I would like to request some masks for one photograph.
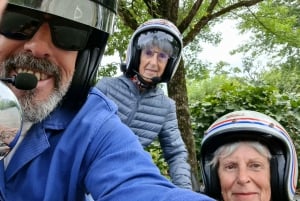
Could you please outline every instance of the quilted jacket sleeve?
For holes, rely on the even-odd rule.
[[[159,139],[161,146],[163,150],[164,157],[169,165],[169,172],[173,183],[178,186],[183,188],[192,189],[191,178],[190,166],[188,162],[188,155],[187,150],[185,144],[182,139],[178,126],[175,102],[169,98],[170,105],[169,103],[169,111],[162,129],[159,135]]]

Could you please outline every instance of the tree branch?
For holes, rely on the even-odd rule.
[[[197,0],[191,9],[189,13],[181,22],[178,26],[178,29],[182,32],[187,29],[187,28],[191,23],[191,22],[197,13],[203,2],[203,0]]]
[[[157,3],[153,2],[153,0],[143,0],[147,7],[148,13],[152,15],[151,16],[154,18],[158,18],[159,17],[158,13],[160,13],[159,10],[158,5],[157,7]]]
[[[251,0],[247,1],[241,1],[226,7],[212,14],[208,13],[208,15],[204,16],[195,24],[194,28],[189,31],[186,35],[183,40],[184,46],[191,42],[204,26],[206,26],[208,22],[224,14],[241,7],[249,7],[254,5],[258,3],[264,1],[262,0]],[[211,5],[213,4],[217,3],[215,2],[217,1],[213,0],[208,9],[212,9],[216,6],[215,5]]]
[[[135,30],[139,25],[139,24],[136,20],[134,15],[130,12],[131,9],[126,8],[126,3],[125,5],[124,1],[119,1],[118,10],[118,14],[124,24],[129,27],[133,30]],[[133,10],[133,5],[132,8]]]

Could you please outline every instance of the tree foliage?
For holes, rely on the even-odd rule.
[[[242,33],[251,32],[251,38],[246,43],[241,45],[241,47],[231,53],[242,52],[245,56],[245,61],[251,61],[246,63],[246,67],[250,67],[254,65],[253,62],[257,58],[264,56],[268,61],[262,69],[272,69],[274,68],[291,72],[299,71],[300,57],[300,18],[299,14],[300,8],[299,0],[289,0],[285,1],[277,0],[265,0],[254,8],[253,9],[249,8],[246,12],[238,13],[242,18],[239,27]]]

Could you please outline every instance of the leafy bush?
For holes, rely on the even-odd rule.
[[[161,174],[165,176],[166,178],[170,179],[169,173],[168,172],[169,170],[168,165],[165,160],[163,156],[162,150],[160,146],[160,144],[157,140],[153,142],[145,149],[151,154],[154,163],[155,163],[160,170]]]

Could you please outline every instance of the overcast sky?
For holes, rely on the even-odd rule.
[[[212,30],[215,32],[221,32],[222,36],[222,41],[216,46],[214,46],[210,44],[201,44],[202,48],[203,46],[203,51],[199,53],[199,57],[202,60],[210,62],[215,63],[219,62],[221,60],[226,62],[232,65],[233,66],[240,66],[241,64],[241,55],[236,54],[234,55],[230,55],[229,52],[234,49],[235,49],[241,44],[247,40],[249,36],[245,35],[240,35],[235,27],[235,22],[231,20],[225,20],[222,24],[216,25]]]

